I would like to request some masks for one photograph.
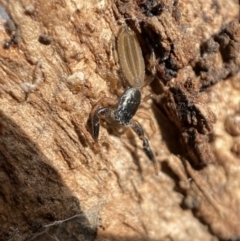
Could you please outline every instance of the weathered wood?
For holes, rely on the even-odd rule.
[[[239,161],[239,137],[237,129],[229,132],[229,116],[238,116],[240,111],[239,56],[238,3],[232,0],[227,2],[222,0],[178,1],[163,0],[145,1],[73,1],[62,0],[42,1],[0,0],[0,41],[5,47],[0,50],[0,240],[53,240],[54,235],[60,240],[116,240],[212,240],[216,239],[235,240],[240,236],[239,192],[240,188]],[[161,170],[157,177],[142,148],[142,144],[134,133],[117,131],[115,127],[105,123],[101,129],[98,144],[93,141],[88,127],[89,115],[95,103],[103,97],[120,98],[115,94],[124,90],[121,73],[114,57],[114,40],[118,35],[124,17],[135,32],[140,42],[146,65],[153,46],[157,59],[157,77],[151,85],[143,88],[142,93],[143,97],[153,94],[161,96],[160,102],[142,100],[141,109],[152,116],[157,130],[152,134],[149,121],[135,117],[143,126]],[[6,31],[4,25],[8,16],[16,28]],[[192,164],[206,164],[202,169],[195,169]],[[215,163],[209,164],[211,156]]]

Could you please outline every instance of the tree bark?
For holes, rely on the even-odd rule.
[[[190,1],[155,0],[151,1],[126,1],[62,0],[46,1],[0,0],[0,42],[3,46],[0,50],[0,136],[0,240],[153,240],[236,240],[240,237],[239,198],[240,177],[238,173],[240,157],[240,85],[239,78],[240,28],[238,20],[239,8],[237,1],[210,0]],[[126,87],[116,57],[115,44],[122,22],[126,22],[136,34],[142,49],[146,65],[146,75],[149,71],[149,57],[153,47],[157,59],[156,64],[157,74],[153,82],[141,90],[143,96],[140,109],[152,117],[156,130],[152,130],[150,122],[136,115],[135,119],[142,124],[160,169],[159,174],[155,175],[153,166],[142,150],[142,144],[136,135],[126,128],[120,129],[102,120],[98,142],[93,140],[89,125],[89,116],[95,104],[104,96],[117,101]],[[156,97],[152,100],[146,100],[151,93]]]

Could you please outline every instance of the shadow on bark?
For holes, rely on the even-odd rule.
[[[1,113],[0,116],[0,213],[0,241],[15,240],[15,241],[26,240],[94,240],[97,232],[97,226],[91,224],[86,216],[82,211],[79,201],[73,196],[64,183],[57,171],[50,165],[50,161],[40,151],[37,143],[33,143],[24,131],[8,117]]]

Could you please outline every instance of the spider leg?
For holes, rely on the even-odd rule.
[[[136,133],[143,142],[143,149],[145,153],[149,159],[149,160],[153,162],[156,174],[158,173],[158,168],[157,163],[155,159],[155,157],[149,145],[148,139],[144,136],[144,131],[142,127],[139,122],[133,120],[130,122],[130,126],[132,130]]]
[[[141,111],[136,111],[138,112],[134,115],[140,117],[144,119],[146,119],[150,122],[150,126],[152,130],[153,133],[157,132],[155,131],[157,130],[153,120],[151,116],[146,112],[143,110],[139,110]]]
[[[99,135],[100,124],[100,120],[99,116],[109,116],[110,114],[111,109],[108,107],[103,107],[96,109],[93,113],[92,111],[91,118],[91,133],[94,140],[97,140]]]
[[[105,97],[105,98],[100,99],[94,106],[92,110],[90,115],[91,127],[91,134],[94,140],[97,140],[99,135],[100,123],[100,116],[110,116],[111,109],[109,106],[114,106],[116,103],[113,99]],[[108,106],[108,107],[104,107],[104,106]]]
[[[149,60],[149,66],[151,74],[152,75],[148,76],[145,78],[143,87],[147,86],[148,85],[154,80],[156,76],[156,71],[157,73],[156,69],[157,61],[154,50],[153,49],[152,47],[151,49],[151,54]]]

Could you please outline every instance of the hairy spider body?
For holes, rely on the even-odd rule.
[[[134,88],[128,88],[122,95],[120,98],[116,108],[115,106],[109,107],[101,107],[96,109],[93,113],[91,117],[92,133],[93,139],[97,140],[99,135],[100,121],[99,117],[104,116],[110,122],[117,122],[118,124],[126,126],[129,125],[131,120],[135,114],[138,109],[141,99],[141,93],[138,89]]]
[[[158,168],[155,159],[154,155],[149,145],[148,140],[144,135],[144,131],[140,123],[132,119],[136,113],[138,109],[141,102],[141,93],[139,89],[144,86],[145,74],[145,66],[140,45],[134,32],[126,26],[124,26],[119,35],[118,40],[118,50],[119,60],[123,75],[130,88],[127,88],[121,96],[117,104],[115,101],[109,98],[103,98],[96,104],[91,113],[91,126],[92,136],[96,141],[99,135],[100,121],[101,117],[105,117],[106,121],[112,124],[119,124],[126,127],[131,128],[138,136],[142,140],[143,144],[143,150],[150,160],[154,163],[155,171],[158,172]]]
[[[141,93],[138,89],[134,88],[128,88],[122,95],[120,98],[117,109],[114,112],[114,119],[122,125],[128,125],[131,120],[137,111],[141,101]]]

